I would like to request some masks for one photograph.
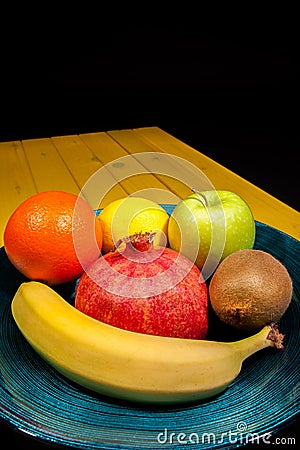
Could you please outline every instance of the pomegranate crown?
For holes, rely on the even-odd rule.
[[[129,236],[124,237],[118,240],[116,244],[115,245],[114,251],[118,249],[123,242],[127,245],[125,246],[131,246],[135,249],[141,252],[145,252],[151,249],[153,246],[154,239],[156,235],[156,232],[144,232],[146,233],[138,232],[140,233],[135,233]]]

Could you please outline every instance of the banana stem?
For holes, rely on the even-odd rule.
[[[277,324],[271,324],[266,326],[259,332],[251,336],[236,342],[231,343],[240,356],[242,361],[253,354],[262,349],[271,346],[280,349],[284,348],[282,341],[283,341],[284,335],[280,333]]]

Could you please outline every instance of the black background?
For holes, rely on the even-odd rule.
[[[235,19],[221,18],[217,21],[214,17],[207,23],[206,16],[199,15],[199,20],[178,23],[170,19],[164,23],[144,23],[144,16],[137,21],[138,25],[117,24],[110,16],[92,11],[77,22],[71,17],[56,17],[46,25],[42,19],[33,24],[24,21],[21,30],[16,24],[13,31],[18,33],[18,38],[11,42],[6,35],[2,45],[0,141],[150,126],[158,126],[247,179],[294,208],[299,209],[298,157],[299,151],[299,35],[295,12],[278,10],[275,16],[268,10],[263,16],[261,8],[250,16],[249,11],[244,11]]]
[[[158,126],[247,179],[297,210],[299,209],[299,63],[299,35],[296,12],[280,6],[274,15],[274,6],[262,14],[261,7],[257,9],[231,12],[225,18],[220,14],[217,21],[213,12],[209,19],[198,11],[190,11],[190,19],[183,23],[168,17],[158,23],[162,11],[155,9],[152,20],[145,23],[147,8],[151,11],[151,5],[145,4],[146,11],[130,24],[125,19],[117,23],[114,14],[107,15],[102,9],[78,14],[76,20],[68,14],[62,17],[60,9],[53,11],[49,20],[49,10],[37,11],[38,18],[30,19],[21,16],[16,24],[14,12],[1,18],[6,25],[1,42],[1,68],[0,83],[1,107],[0,140],[5,141],[119,129]],[[1,430],[1,438],[7,436],[11,445],[15,442],[19,448],[41,449],[46,447],[7,431]],[[278,435],[299,439],[296,423]]]

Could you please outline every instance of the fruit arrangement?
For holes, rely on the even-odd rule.
[[[255,222],[250,208],[237,194],[226,191],[206,191],[195,193],[178,203],[170,217],[160,205],[141,198],[120,199],[102,210],[98,218],[82,205],[80,220],[74,221],[72,217],[78,213],[76,201],[67,213],[58,209],[55,202],[46,209],[46,215],[42,217],[38,194],[17,208],[8,222],[4,237],[4,246],[11,263],[30,279],[21,285],[12,300],[12,311],[15,322],[26,339],[39,354],[65,376],[83,386],[100,393],[137,402],[172,403],[203,399],[220,393],[237,377],[246,358],[265,347],[283,348],[283,336],[276,325],[289,306],[293,288],[291,279],[285,267],[268,253],[254,250]],[[210,310],[223,323],[238,330],[248,330],[251,334],[233,342],[218,341],[206,339],[210,326]],[[76,280],[74,304],[70,304],[54,290],[52,286]],[[13,228],[24,217],[22,228],[23,236],[14,244]],[[35,217],[33,203],[40,214],[34,228],[29,217]],[[30,247],[34,248],[26,260],[26,246]],[[54,266],[52,260],[51,247],[56,248]],[[67,276],[63,268],[69,268]],[[59,278],[60,268],[64,276]],[[60,192],[55,191],[58,200]],[[36,243],[35,234],[40,238]],[[80,204],[86,206],[81,198]]]
[[[73,381],[87,388],[102,394],[137,402],[154,403],[178,403],[203,399],[221,393],[239,374],[243,360],[255,352],[268,347],[281,347],[281,336],[277,329],[267,326],[257,333],[245,339],[233,343],[157,336],[132,332],[100,322],[84,314],[64,300],[61,296],[45,284],[33,281],[21,285],[12,302],[12,310],[15,321],[29,343],[44,359],[61,373]]]

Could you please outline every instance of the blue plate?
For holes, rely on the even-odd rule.
[[[17,329],[10,310],[11,301],[20,283],[27,280],[8,261],[4,248],[0,248],[0,361],[1,367],[0,390],[0,419],[8,426],[35,437],[37,441],[46,442],[62,446],[83,449],[153,449],[166,447],[185,449],[198,442],[201,449],[225,448],[232,449],[259,438],[268,443],[274,442],[273,435],[295,421],[299,411],[300,397],[300,377],[299,373],[300,353],[299,347],[300,337],[299,327],[300,311],[299,299],[300,279],[300,242],[285,234],[257,221],[255,248],[268,251],[285,265],[293,280],[294,290],[292,302],[279,324],[281,332],[285,334],[285,350],[266,349],[253,355],[245,361],[240,374],[225,392],[211,399],[178,406],[144,406],[116,400],[90,392],[71,382],[58,373],[36,354]],[[225,329],[215,323],[209,338],[224,339]],[[56,289],[66,298],[70,298],[75,286],[71,283]],[[226,339],[239,338],[239,333],[227,330]],[[169,214],[173,207],[164,205]]]

